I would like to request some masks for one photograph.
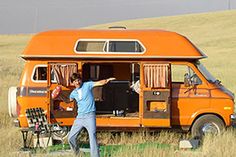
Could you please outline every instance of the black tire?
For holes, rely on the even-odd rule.
[[[200,117],[196,120],[192,126],[191,131],[191,133],[193,137],[197,137],[202,138],[204,135],[209,134],[217,135],[223,132],[223,131],[225,127],[224,123],[220,118],[215,115],[209,114],[208,114]]]
[[[59,131],[57,131],[53,132],[53,138],[56,140],[61,140],[67,137],[70,130],[67,126],[59,126],[61,130]]]

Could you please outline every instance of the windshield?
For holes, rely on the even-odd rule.
[[[199,62],[198,62],[195,64],[199,70],[205,77],[209,82],[213,83],[217,81],[217,79],[215,79],[215,77],[211,75],[209,71],[203,66],[204,65]]]

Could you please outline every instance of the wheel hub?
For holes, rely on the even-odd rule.
[[[66,137],[67,136],[69,131],[67,127],[64,127],[58,126],[54,129],[57,130],[57,129],[60,131],[57,131],[53,132],[54,138],[58,138],[62,139]],[[60,128],[57,128],[58,127]]]
[[[204,124],[204,125],[201,130],[202,131],[204,135],[209,134],[216,135],[221,132],[220,131],[220,130],[218,126],[214,123],[208,123]]]

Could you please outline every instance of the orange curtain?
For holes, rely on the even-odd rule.
[[[144,78],[145,86],[149,88],[166,88],[168,84],[168,64],[144,64]]]
[[[77,65],[75,64],[52,64],[52,66],[51,66],[53,71],[56,78],[56,80],[59,85],[66,86],[66,87],[70,85],[71,85],[70,78],[72,74],[77,72]]]

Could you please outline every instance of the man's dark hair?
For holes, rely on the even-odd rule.
[[[83,80],[82,79],[79,73],[73,73],[71,77],[71,82],[72,82],[77,79],[79,80]]]

